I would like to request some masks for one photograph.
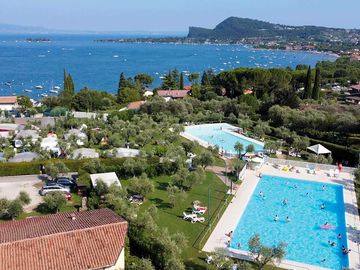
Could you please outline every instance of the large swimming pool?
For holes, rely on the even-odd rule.
[[[325,184],[324,191],[322,183],[266,175],[261,178],[233,234],[231,248],[239,249],[238,243],[242,244],[240,250],[248,250],[248,240],[256,233],[260,234],[261,239],[265,245],[271,246],[283,241],[288,243],[286,259],[312,265],[338,270],[348,266],[348,256],[342,254],[342,245],[347,246],[343,193],[343,189],[341,185]],[[320,228],[326,221],[337,228],[330,230]],[[335,242],[336,246],[329,245],[328,241]],[[279,221],[274,221],[275,214],[279,217]],[[283,204],[283,199],[287,199],[287,205]],[[325,210],[321,209],[321,204],[325,204]],[[338,240],[337,235],[341,234],[342,238]],[[264,194],[265,198],[261,197],[260,192]],[[285,221],[288,216],[291,222]],[[321,262],[324,258],[326,262]]]
[[[218,146],[220,151],[226,151],[227,154],[236,154],[234,147],[237,142],[239,142],[244,146],[244,151],[248,145],[253,144],[256,152],[264,150],[263,149],[264,144],[260,142],[250,138],[238,134],[234,132],[235,127],[231,125],[222,123],[216,124],[208,124],[192,126],[185,127],[185,133],[189,134],[197,140],[201,142],[202,141],[213,146]]]

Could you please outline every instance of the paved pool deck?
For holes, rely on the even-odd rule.
[[[315,175],[307,173],[306,168],[299,168],[300,173],[285,171],[277,169],[271,164],[264,164],[258,171],[247,170],[245,174],[244,179],[240,187],[236,192],[234,197],[204,246],[202,251],[211,252],[215,252],[219,250],[225,251],[229,256],[242,259],[251,260],[251,255],[247,252],[229,248],[226,245],[228,238],[225,234],[235,229],[249,202],[259,180],[259,173],[266,175],[271,175],[326,183],[339,184],[343,186],[345,210],[345,217],[347,234],[348,246],[351,251],[349,254],[349,267],[353,269],[360,269],[360,251],[359,247],[360,237],[360,222],[356,200],[353,175],[343,172],[336,178],[330,178],[326,171],[317,171]],[[328,269],[320,267],[287,260],[283,260],[278,266],[285,269],[302,270],[321,270]]]

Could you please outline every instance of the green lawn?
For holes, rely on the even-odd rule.
[[[204,216],[206,220],[204,223],[200,223],[192,224],[191,222],[183,220],[183,212],[191,213],[191,203],[195,200],[200,200],[204,205],[208,207],[210,214],[210,220],[214,219],[218,215],[219,211],[223,211],[226,207],[220,207],[225,204],[226,192],[226,187],[213,173],[207,172],[206,180],[201,184],[194,186],[188,194],[187,200],[170,209],[170,206],[167,197],[166,188],[170,180],[170,176],[161,176],[152,179],[155,183],[155,191],[147,196],[146,201],[141,207],[141,211],[145,211],[150,205],[155,204],[158,208],[158,218],[157,222],[159,226],[168,228],[171,233],[180,232],[184,233],[188,240],[188,248],[183,252],[183,256],[187,265],[187,269],[206,269],[207,264],[204,261],[205,255],[199,250],[199,245],[205,245],[206,239],[200,242],[204,232],[208,225],[209,217],[207,212]],[[123,186],[127,186],[130,180],[122,181]],[[209,187],[210,189],[210,205],[208,202],[208,197]]]

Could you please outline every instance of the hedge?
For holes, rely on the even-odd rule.
[[[70,172],[78,172],[89,159],[74,160],[58,159],[49,159],[51,160],[41,161],[24,162],[16,163],[9,163],[5,162],[0,164],[0,176],[14,176],[19,175],[40,174],[40,165],[45,165],[51,163],[62,162],[68,167]],[[121,166],[125,160],[122,158],[110,158],[108,159],[101,159],[101,163],[107,167],[114,166]]]

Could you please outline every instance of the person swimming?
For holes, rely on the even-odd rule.
[[[325,191],[325,185],[322,186],[322,191]]]
[[[279,219],[278,215],[275,215],[274,220],[274,221],[278,221]]]
[[[325,204],[323,203],[322,202],[321,207],[322,210],[325,209]]]
[[[290,222],[292,220],[288,217],[286,217],[285,221],[288,222]]]
[[[341,234],[338,234],[337,239],[340,239],[338,240],[342,239],[342,238]]]
[[[323,226],[329,226],[329,225],[328,221],[326,221]]]
[[[288,202],[286,198],[283,199],[283,204],[284,206],[288,204]]]
[[[336,244],[334,241],[330,241],[329,239],[328,244],[333,247],[337,245]]]

